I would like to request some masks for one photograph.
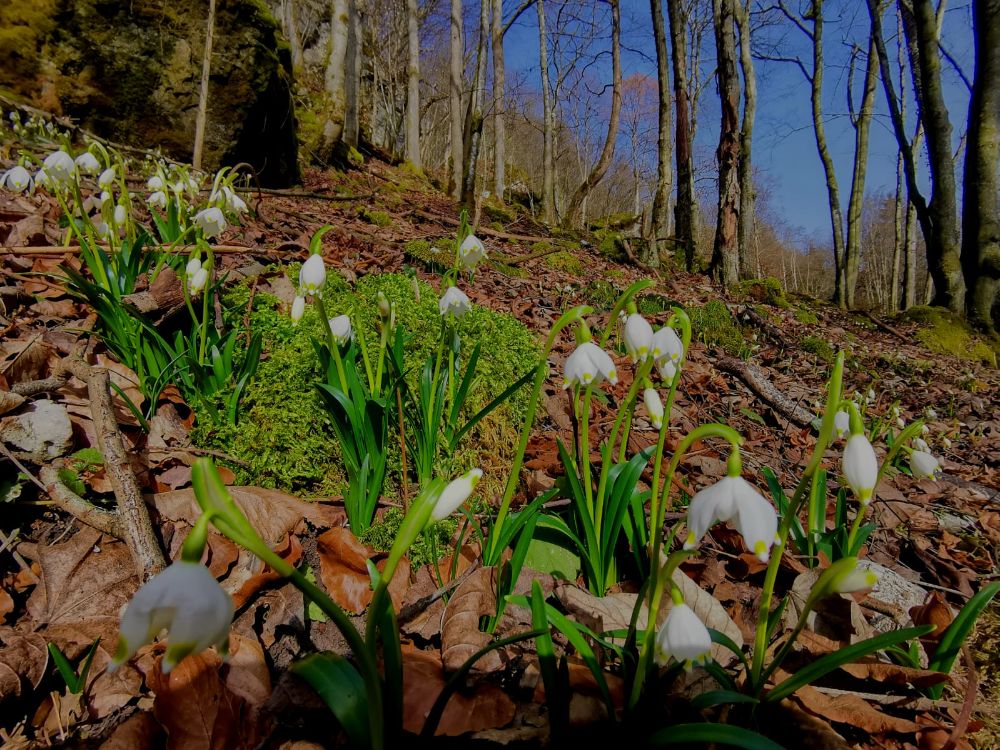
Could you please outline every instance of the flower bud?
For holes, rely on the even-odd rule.
[[[650,422],[655,429],[662,429],[664,414],[664,406],[656,389],[648,386],[644,391],[643,397],[646,408],[649,415]]]
[[[878,478],[879,464],[873,448],[864,434],[854,434],[848,440],[844,449],[842,467],[844,476],[848,484],[857,496],[862,505],[866,506],[870,503]]]
[[[351,339],[352,329],[350,318],[346,315],[340,315],[328,321],[332,335],[338,345],[342,345]]]
[[[302,266],[300,272],[299,280],[300,292],[305,294],[312,295],[321,294],[325,285],[327,272],[322,257],[317,254],[312,254]]]
[[[124,205],[119,204],[114,207],[113,218],[115,226],[122,226],[126,223],[127,215],[127,211]]]
[[[911,453],[909,465],[913,476],[918,479],[923,478],[929,478],[934,479],[941,471],[941,467],[937,458],[928,452],[921,450],[916,450]]]
[[[841,410],[836,413],[834,421],[834,427],[837,439],[842,438],[849,433],[850,427],[850,416],[848,412],[843,410]]]
[[[461,506],[473,493],[483,474],[482,469],[474,468],[451,482],[443,489],[437,500],[431,515],[432,520],[440,521],[447,517]]]
[[[199,294],[206,287],[208,280],[208,269],[204,267],[200,267],[197,271],[190,279],[189,284],[189,293],[193,295]]]
[[[290,314],[292,322],[296,324],[301,321],[305,311],[305,298],[302,296],[296,296],[293,302]]]
[[[633,363],[646,359],[651,353],[654,335],[652,327],[646,319],[637,313],[633,313],[625,319],[624,338],[626,350]]]
[[[114,167],[109,167],[102,172],[98,178],[98,183],[99,187],[106,189],[110,187],[114,182],[116,178],[116,173]]]

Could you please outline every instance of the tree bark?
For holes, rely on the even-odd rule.
[[[969,112],[963,192],[962,265],[968,291],[967,312],[969,321],[995,335],[1000,327],[1000,185],[1000,53],[1000,0],[974,0],[973,5],[973,18],[975,45],[975,72]]]
[[[408,54],[408,66],[405,141],[405,158],[416,170],[423,170],[420,149],[420,49],[418,7],[418,0],[407,0]]]
[[[660,267],[660,250],[662,241],[669,236],[669,205],[672,181],[670,144],[671,126],[670,62],[667,49],[666,32],[661,0],[650,0],[650,4],[657,61],[658,105],[657,178],[651,216],[651,240],[646,246],[646,250],[640,254],[640,261],[651,267]],[[635,187],[635,212],[639,214],[638,185]]]
[[[873,38],[870,37],[860,110],[855,115],[850,104],[851,115],[855,130],[855,149],[851,189],[849,197],[847,224],[847,238],[844,257],[843,302],[849,310],[856,306],[856,288],[860,264],[863,227],[862,216],[866,176],[869,158],[869,137],[874,108],[878,69],[878,58]],[[848,78],[848,90],[851,90],[853,75]]]
[[[357,6],[357,0],[348,0],[348,40],[345,58],[345,124],[343,140],[346,145],[357,149],[360,136],[360,109],[361,67],[362,63],[361,52],[362,42],[360,18]]]
[[[285,33],[289,43],[293,73],[297,74],[302,69],[303,59],[303,54],[301,38],[298,27],[298,20],[296,10],[296,6],[297,0],[285,0],[284,5],[284,9],[283,22]]]
[[[346,123],[347,97],[346,87],[348,38],[350,22],[348,0],[333,0],[331,18],[331,49],[325,73],[325,86],[328,102],[327,116],[322,135],[319,150],[320,159],[327,162],[331,160],[336,150],[342,142]]]
[[[471,207],[475,199],[475,187],[483,125],[483,101],[485,97],[486,77],[488,63],[487,58],[490,30],[490,15],[491,0],[480,0],[479,34],[478,39],[473,89],[470,96],[467,108],[463,135],[464,145],[464,175],[462,191],[462,202]]]
[[[209,0],[209,8],[206,27],[206,36],[203,54],[203,60],[199,99],[195,125],[195,135],[193,147],[192,165],[197,171],[202,168],[204,140],[207,117],[208,95],[216,9],[216,0]]]
[[[554,140],[555,125],[554,107],[549,79],[549,61],[544,0],[536,0],[536,9],[538,21],[541,86],[543,102],[543,189],[542,193],[543,211],[543,221],[550,226],[556,225],[557,219],[555,192]]]
[[[464,51],[462,5],[462,0],[451,0],[450,31],[450,74],[449,97],[450,123],[450,157],[451,163],[449,192],[455,200],[460,200],[463,186],[463,162],[464,158],[462,96],[464,64]]]
[[[888,312],[892,313],[900,309],[901,299],[901,279],[900,266],[905,256],[905,236],[904,225],[905,219],[904,196],[904,183],[902,157],[897,155],[897,175],[893,216],[893,254],[891,280],[890,284],[891,290],[888,300]]]
[[[612,105],[608,123],[607,135],[600,156],[586,177],[572,195],[563,220],[564,225],[575,228],[579,223],[580,211],[591,191],[604,177],[613,160],[619,125],[622,101],[622,82],[620,40],[621,33],[620,0],[609,0],[612,16]]]
[[[740,202],[739,164],[740,150],[738,119],[740,96],[739,80],[736,69],[735,28],[735,0],[713,0],[714,21],[717,55],[717,83],[721,104],[721,122],[717,160],[719,167],[718,213],[711,268],[712,275],[724,288],[729,289],[739,281],[739,258],[738,233]]]
[[[696,215],[690,105],[687,68],[687,14],[681,0],[667,0],[667,4],[672,52],[673,81],[675,104],[675,152],[677,183],[677,201],[675,209],[675,232],[678,245],[682,250],[687,270],[693,271],[697,248],[695,235]]]
[[[503,203],[505,190],[505,78],[503,11],[502,0],[492,0],[492,55],[493,77],[494,145],[494,180],[493,191],[497,200]]]
[[[740,62],[744,83],[744,106],[740,134],[740,156],[738,173],[740,188],[740,211],[738,244],[743,278],[751,278],[756,275],[760,265],[756,253],[752,248],[755,223],[755,193],[752,170],[752,144],[757,102],[757,88],[755,71],[751,51],[750,0],[746,0],[737,6],[737,20],[740,42]]]

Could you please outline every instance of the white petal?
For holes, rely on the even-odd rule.
[[[911,453],[909,465],[912,473],[915,478],[933,478],[942,470],[937,458],[928,452],[922,450],[918,450]]]
[[[739,509],[734,521],[734,525],[743,537],[746,547],[763,562],[768,562],[771,547],[775,541],[778,524],[777,514],[773,506],[748,483],[744,482],[749,491],[736,498]]]
[[[471,495],[481,478],[483,473],[481,469],[475,468],[449,483],[442,491],[436,503],[431,516],[434,521],[440,521],[447,517],[461,506]]]
[[[862,433],[850,437],[845,446],[843,456],[843,473],[848,484],[863,504],[867,504],[870,500],[876,484],[878,472],[878,461],[873,448],[867,438]]]
[[[574,385],[585,385],[591,383],[598,375],[596,366],[591,359],[586,348],[578,347],[567,359],[565,365],[564,388]]]
[[[656,332],[653,337],[651,346],[652,356],[658,361],[666,358],[675,363],[678,362],[683,354],[683,343],[674,330],[667,325]]]
[[[296,296],[291,307],[291,318],[294,323],[298,323],[303,317],[305,309],[305,298],[301,296]]]
[[[326,268],[322,257],[317,254],[312,254],[302,266],[300,272],[299,283],[302,290],[308,294],[317,294],[322,292],[326,279]]]
[[[470,310],[470,301],[466,294],[456,287],[452,286],[447,289],[439,301],[439,309],[441,316],[450,313],[456,317],[460,317]]]
[[[601,379],[606,379],[612,384],[617,384],[617,375],[616,368],[613,361],[609,355],[597,345],[592,342],[587,342],[579,345],[578,350],[585,350],[588,357],[593,364],[600,378],[595,377],[596,382],[595,385],[599,383]]]
[[[328,321],[332,334],[337,343],[342,345],[350,339],[352,334],[352,328],[349,316],[345,315],[340,315]]]
[[[689,505],[687,516],[688,535],[684,545],[685,550],[693,548],[715,522],[728,520],[736,515],[739,510],[735,499],[733,482],[738,478],[726,477],[714,484],[699,491],[692,499]]]
[[[671,656],[681,663],[688,663],[705,658],[711,650],[711,637],[705,625],[687,604],[674,604],[661,628],[657,638],[657,651],[660,659]]]
[[[664,406],[656,389],[654,388],[646,388],[643,395],[645,404],[652,426],[659,430],[662,426],[664,415]]]
[[[626,351],[634,362],[646,359],[652,350],[653,330],[649,322],[642,316],[638,314],[632,314],[627,317],[624,332]]]
[[[850,417],[847,411],[840,410],[836,413],[834,421],[835,432],[837,437],[841,438],[849,433],[850,427]]]

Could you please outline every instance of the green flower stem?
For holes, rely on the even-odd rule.
[[[380,342],[380,347],[377,362],[375,380],[375,388],[374,393],[377,397],[381,395],[381,386],[385,360],[385,353],[388,345],[389,327],[388,323],[384,321],[381,323]]]
[[[369,391],[377,394],[375,387],[375,380],[368,352],[366,338],[364,332],[364,328],[358,315],[355,321],[356,325],[352,324],[352,329],[357,337],[368,382]]]
[[[502,528],[519,481],[521,468],[533,424],[542,386],[548,373],[547,361],[557,336],[562,329],[590,312],[591,308],[587,306],[579,306],[564,313],[556,322],[551,329],[538,364],[517,448],[512,459],[510,472],[508,476],[496,519],[483,553],[483,565],[494,565],[498,563],[503,550],[498,547]]]
[[[334,336],[330,326],[326,308],[321,296],[318,294],[314,296],[315,304],[320,317],[320,324],[326,334],[326,338],[337,369],[342,391],[345,395],[349,397],[350,393],[348,389],[347,380],[340,352],[339,345]],[[363,344],[362,351],[364,351]]]
[[[209,300],[213,286],[213,278],[215,274],[214,256],[210,247],[206,242],[205,246],[207,265],[211,276],[207,281],[202,293],[202,316],[199,334],[200,334],[199,357],[198,361],[200,365],[204,365],[207,349],[208,328],[209,316]]]
[[[788,512],[781,520],[777,534],[777,540],[771,551],[760,602],[755,634],[753,657],[749,682],[757,691],[763,687],[762,674],[767,644],[767,628],[774,588],[780,563],[792,522],[798,515],[806,490],[811,484],[812,477],[820,466],[826,447],[831,441],[834,432],[837,407],[841,403],[844,360],[844,352],[839,352],[829,382],[825,412],[813,453],[788,505]]]
[[[636,294],[652,285],[653,281],[650,279],[640,279],[629,286],[621,295],[616,302],[609,315],[608,324],[602,332],[598,342],[603,349],[615,328],[615,324],[619,315],[628,305]]]
[[[580,414],[580,444],[579,448],[580,462],[579,471],[584,488],[587,507],[591,518],[595,518],[596,509],[594,503],[590,457],[589,424],[592,390],[590,386],[584,386],[583,402]]]
[[[625,420],[624,427],[624,431],[619,446],[617,463],[621,463],[625,461],[626,457],[628,440],[630,435],[634,413],[637,401],[632,401]]]

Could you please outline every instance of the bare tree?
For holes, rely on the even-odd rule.
[[[303,55],[302,42],[298,26],[297,5],[297,0],[286,0],[283,4],[282,25],[289,43],[293,72],[297,73],[303,68]]]
[[[345,120],[343,138],[344,144],[353,148],[358,147],[360,135],[360,108],[362,55],[361,57],[362,39],[361,23],[356,0],[347,0],[348,24],[347,48],[345,56]]]
[[[346,120],[347,100],[346,82],[347,76],[347,56],[350,21],[348,0],[331,0],[331,40],[330,51],[325,73],[325,91],[327,98],[327,113],[319,148],[319,156],[322,161],[329,161],[333,156],[335,150],[342,142]]]
[[[417,0],[407,0],[407,11],[408,49],[405,155],[410,164],[418,170],[423,169],[420,150],[420,46],[418,4]]]
[[[675,230],[677,241],[683,251],[687,270],[693,270],[696,253],[695,227],[696,223],[696,201],[694,183],[692,116],[687,68],[687,38],[688,14],[682,0],[667,0],[672,54],[674,95],[676,111],[675,124],[676,129],[675,152],[677,179],[677,201],[675,211]]]
[[[207,117],[208,93],[215,21],[216,5],[215,0],[209,0],[209,8],[206,27],[206,33],[198,107],[196,116],[192,163],[193,167],[200,170],[202,166],[202,162],[205,130]]]
[[[755,192],[752,167],[752,145],[757,103],[757,85],[751,47],[750,0],[741,0],[736,7],[736,19],[739,32],[740,52],[740,63],[744,84],[744,103],[740,134],[740,155],[738,173],[740,188],[740,208],[738,244],[742,275],[747,278],[760,275],[759,257],[751,246],[755,224]]]
[[[669,62],[668,56],[665,25],[662,7],[662,0],[650,0],[657,64],[658,103],[657,177],[652,209],[651,226],[652,240],[640,256],[640,260],[651,267],[658,267],[661,241],[669,235],[669,203],[671,191],[670,116],[671,112]]]
[[[490,0],[480,0],[479,31],[474,70],[474,84],[468,102],[463,132],[464,158],[464,179],[461,198],[464,203],[471,205],[475,198],[475,187],[483,125],[483,103],[485,96],[488,46],[490,33]]]
[[[739,256],[738,233],[740,202],[739,164],[740,150],[738,118],[740,98],[739,78],[736,71],[735,0],[713,0],[714,21],[717,55],[717,82],[721,105],[721,121],[717,160],[719,165],[717,222],[711,267],[712,274],[723,287],[728,289],[739,281]]]
[[[506,147],[505,108],[506,82],[505,77],[503,7],[502,0],[492,0],[492,50],[493,96],[494,178],[493,191],[497,200],[504,202]]]
[[[962,253],[961,258],[968,291],[967,312],[970,321],[995,334],[1000,326],[1000,230],[1000,79],[1000,0],[975,0],[973,7],[975,46],[975,73],[969,111],[969,129],[964,172],[963,197]]]
[[[581,207],[588,195],[604,176],[613,160],[618,130],[622,99],[621,92],[622,77],[621,70],[620,38],[621,34],[620,0],[609,0],[612,18],[612,103],[608,123],[607,134],[600,156],[580,185],[575,190],[569,202],[563,221],[563,225],[574,226],[578,224]]]
[[[463,186],[463,164],[464,160],[462,99],[464,60],[464,50],[462,4],[462,0],[451,0],[450,33],[450,70],[449,91],[450,113],[450,158],[451,162],[450,177],[450,193],[456,200],[460,200]]]
[[[555,120],[554,108],[549,80],[549,61],[544,0],[536,0],[536,9],[538,22],[541,84],[543,107],[543,186],[542,197],[544,222],[550,226],[556,224],[555,177],[554,152]]]

